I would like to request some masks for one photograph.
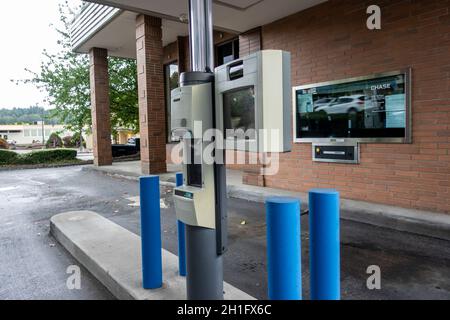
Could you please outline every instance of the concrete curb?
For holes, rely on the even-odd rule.
[[[341,218],[343,219],[390,229],[446,240],[450,241],[450,215],[391,206],[346,199],[341,199]],[[300,198],[303,210],[308,207],[308,195],[305,193],[295,192],[271,188],[267,188],[245,185],[227,185],[227,192],[229,197],[239,199],[260,203],[264,203],[266,198],[272,196],[286,196]],[[114,177],[138,181],[139,176],[117,171],[112,168],[103,168],[99,169],[91,166],[85,166],[82,170],[102,173]],[[167,179],[174,173],[161,176],[161,185],[173,187],[175,184]]]
[[[105,175],[115,178],[123,179],[128,180],[135,181],[139,181],[140,176],[130,172],[122,172],[112,169],[103,167],[103,168],[99,170],[99,169],[93,166],[86,166],[82,168],[82,171],[99,173]],[[169,181],[171,178],[167,177],[171,175],[172,174],[168,173],[163,175],[169,179],[165,181],[163,176],[160,181],[160,185],[164,186],[175,187],[175,177],[172,178],[173,182]]]
[[[89,211],[76,211],[56,215],[51,218],[50,225],[52,235],[94,276],[117,298],[123,300],[186,300],[186,280],[178,275],[178,260],[177,256],[163,249],[163,287],[155,290],[146,290],[142,289],[141,244],[140,237],[96,213]],[[254,298],[238,289],[224,282],[225,300],[255,300]]]

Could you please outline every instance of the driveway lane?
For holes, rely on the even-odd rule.
[[[135,233],[140,234],[139,208],[134,205],[139,194],[138,182],[110,177],[98,173],[81,171],[80,167],[0,172],[0,299],[17,298],[107,299],[112,297],[101,285],[83,270],[83,290],[74,292],[66,289],[66,267],[77,262],[48,235],[48,221],[52,215],[67,211],[80,210],[91,210],[99,213]],[[347,299],[450,299],[450,242],[376,227],[357,222],[341,221],[342,298]],[[229,199],[229,249],[225,257],[225,280],[259,299],[266,299],[267,286],[264,205],[243,200]],[[171,188],[163,187],[160,192],[165,206],[161,211],[163,243],[164,248],[177,254],[177,234]],[[309,298],[308,241],[308,216],[302,218],[302,257],[304,298]],[[366,270],[369,265],[379,265],[382,273],[382,289],[370,291],[366,286]]]

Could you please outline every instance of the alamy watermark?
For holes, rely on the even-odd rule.
[[[258,130],[252,129],[245,130],[241,129],[227,129],[224,134],[220,129],[211,129],[203,130],[201,121],[195,121],[193,131],[184,130],[180,142],[172,148],[170,157],[172,162],[176,164],[208,164],[206,165],[218,164],[261,165],[260,174],[265,175],[276,175],[279,170],[279,161],[280,157],[278,152],[259,152],[266,150],[281,150],[280,141],[280,129],[262,129]],[[227,155],[227,150],[234,151]]]
[[[366,273],[370,275],[367,279],[366,284],[367,288],[370,290],[381,290],[381,269],[379,266],[375,265],[371,265],[366,269]]]
[[[366,25],[369,30],[380,30],[381,28],[381,8],[377,5],[370,5],[367,9],[367,14],[370,15],[367,20],[367,21]]]
[[[81,270],[79,266],[75,265],[72,265],[67,268],[66,273],[70,275],[67,279],[66,284],[67,288],[70,290],[81,290]]]

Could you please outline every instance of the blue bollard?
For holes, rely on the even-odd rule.
[[[266,199],[267,239],[268,273],[268,291],[269,299],[274,300],[302,300],[301,254],[300,200],[292,198],[274,197]]]
[[[322,189],[315,189],[310,191],[309,196],[309,206],[310,212],[309,216],[310,236],[310,280],[311,300],[340,300],[340,243],[339,200],[339,194],[336,190]]]
[[[144,289],[154,289],[162,287],[162,252],[161,229],[160,206],[160,199],[159,176],[140,177],[140,195],[141,217],[141,227],[142,257],[143,283]]]
[[[185,226],[183,222],[179,221],[177,221],[178,237],[178,245],[179,267],[179,272],[180,276],[186,276],[186,257],[185,236]],[[176,176],[176,186],[178,187],[183,185],[183,173],[177,173]]]

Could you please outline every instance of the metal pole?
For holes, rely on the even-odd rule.
[[[210,72],[214,70],[214,52],[213,35],[212,12],[212,0],[189,0],[190,12],[190,16],[189,20],[190,28],[190,49],[191,65],[192,71],[206,72],[205,71]]]
[[[42,143],[44,149],[45,147],[46,142],[45,139],[45,119],[44,121],[45,117],[45,109],[43,109],[42,112],[42,124],[41,122],[42,128],[41,127],[42,131]]]
[[[223,259],[220,251],[217,250],[217,241],[218,239],[217,230],[210,229],[194,226],[186,225],[186,236],[187,298],[190,300],[223,300]],[[214,68],[213,26],[212,23],[212,0],[189,0],[190,14],[190,51],[192,72],[212,72]],[[214,107],[213,100],[210,107]],[[220,207],[216,199],[216,206]],[[217,186],[217,177],[214,178]]]
[[[205,25],[206,33],[205,37],[206,59],[206,68],[205,68],[207,72],[214,72],[215,64],[214,51],[213,28],[213,21],[212,4],[212,0],[205,0]]]
[[[293,198],[277,197],[267,198],[266,205],[267,237],[268,277],[268,295],[270,300],[302,300],[302,295],[301,257],[300,214],[300,200]]]
[[[309,196],[309,202],[310,212],[309,216],[310,236],[310,280],[311,300],[340,300],[340,249],[339,194],[336,190],[320,189],[315,189],[310,191]]]
[[[159,176],[140,177],[140,196],[141,218],[141,231],[142,253],[142,262],[143,284],[143,289],[156,289],[162,287],[162,250],[161,231],[160,208],[160,201]]]
[[[181,221],[177,220],[178,240],[178,246],[179,268],[179,275],[184,277],[185,275],[186,277],[186,254],[185,233],[185,224]],[[178,187],[183,185],[183,173],[177,173],[176,176],[176,186]]]

